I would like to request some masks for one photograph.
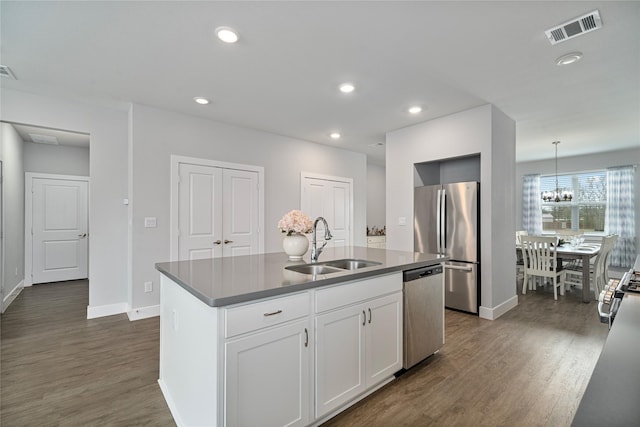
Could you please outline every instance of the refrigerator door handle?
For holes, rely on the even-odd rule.
[[[472,270],[473,269],[469,266],[463,266],[451,265],[445,264],[444,267],[445,269],[458,270],[462,271],[471,272]]]
[[[440,223],[441,249],[441,253],[446,254],[446,242],[447,238],[446,233],[446,190],[442,188],[442,193],[441,197],[439,217],[441,218]]]
[[[441,239],[442,241],[441,234],[441,194],[442,190],[438,189],[437,192],[437,198],[436,223],[436,227],[437,233],[436,237],[437,245],[437,253],[440,254],[442,253],[441,246]]]

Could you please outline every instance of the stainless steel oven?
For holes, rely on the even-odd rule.
[[[614,321],[625,292],[640,293],[640,271],[635,271],[631,269],[623,275],[622,279],[610,279],[606,287],[601,292],[598,299],[598,311],[601,323],[607,323],[610,329]]]

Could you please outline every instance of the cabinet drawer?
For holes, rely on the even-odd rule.
[[[317,291],[315,295],[315,312],[317,313],[345,306],[387,294],[402,290],[402,273],[399,272],[388,275],[346,283]]]
[[[370,244],[385,244],[386,242],[386,236],[368,236],[367,238],[367,242]]]
[[[226,309],[225,314],[225,337],[227,338],[263,328],[275,325],[306,316],[309,314],[309,294],[305,292],[303,293],[267,300]]]

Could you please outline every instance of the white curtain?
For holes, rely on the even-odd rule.
[[[538,174],[523,175],[522,200],[522,223],[523,229],[527,231],[530,235],[538,235],[542,234],[541,194],[540,189],[540,175]]]
[[[630,268],[633,264],[636,256],[635,243],[635,207],[634,194],[635,166],[623,166],[607,169],[607,205],[605,223],[605,234],[617,234],[619,237],[615,246],[610,255],[611,265],[626,268]]]

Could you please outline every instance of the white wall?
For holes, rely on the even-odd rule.
[[[367,226],[370,228],[374,226],[381,228],[386,224],[386,186],[385,167],[368,163],[367,168]]]
[[[104,108],[65,99],[31,94],[3,88],[1,104],[3,120],[14,122],[86,133],[90,134],[90,200],[89,215],[90,219],[89,306],[89,316],[113,314],[127,311],[127,207],[123,205],[123,199],[127,197],[127,175],[128,121],[127,112],[116,109]]]
[[[159,275],[154,267],[155,263],[169,260],[170,252],[169,222],[170,218],[170,154],[228,162],[261,166],[265,168],[265,252],[282,252],[282,236],[275,225],[286,211],[300,207],[300,175],[302,171],[328,175],[354,178],[354,244],[365,246],[367,173],[366,155],[199,118],[139,105],[134,105],[131,112],[132,192],[133,209],[132,224],[132,308],[147,307],[159,304]],[[143,228],[143,221],[146,216],[157,217],[157,228]],[[154,290],[150,293],[144,293],[144,281],[154,281]]]
[[[558,157],[558,174],[582,171],[602,170],[610,167],[627,165],[640,163],[640,142],[638,142],[639,147],[634,149],[605,152],[589,155],[566,157]],[[521,162],[516,164],[516,198],[515,223],[518,229],[522,229],[522,178],[524,175],[537,173],[544,175],[555,175],[555,158],[551,159],[531,162]],[[640,170],[636,169],[635,178],[636,193],[635,201],[636,207],[635,211],[636,227],[636,248],[640,252]]]
[[[6,299],[10,294],[24,279],[24,192],[23,141],[12,125],[5,123],[0,123],[1,132],[0,153],[0,159],[3,163],[3,184],[4,234],[4,243],[3,294]]]
[[[38,144],[29,142],[24,142],[24,166],[25,172],[31,172],[55,174],[85,176],[89,176],[90,172],[90,153],[88,147],[82,147],[55,145]]]
[[[513,182],[515,178],[515,123],[492,105],[485,105],[388,133],[386,139],[386,201],[387,249],[413,250],[413,206],[414,164],[480,153],[481,196],[480,200],[481,222],[481,316],[491,318],[499,316],[504,308],[501,304],[511,304],[515,303],[515,253],[513,246],[515,192]],[[399,217],[406,218],[406,226],[399,225]]]

